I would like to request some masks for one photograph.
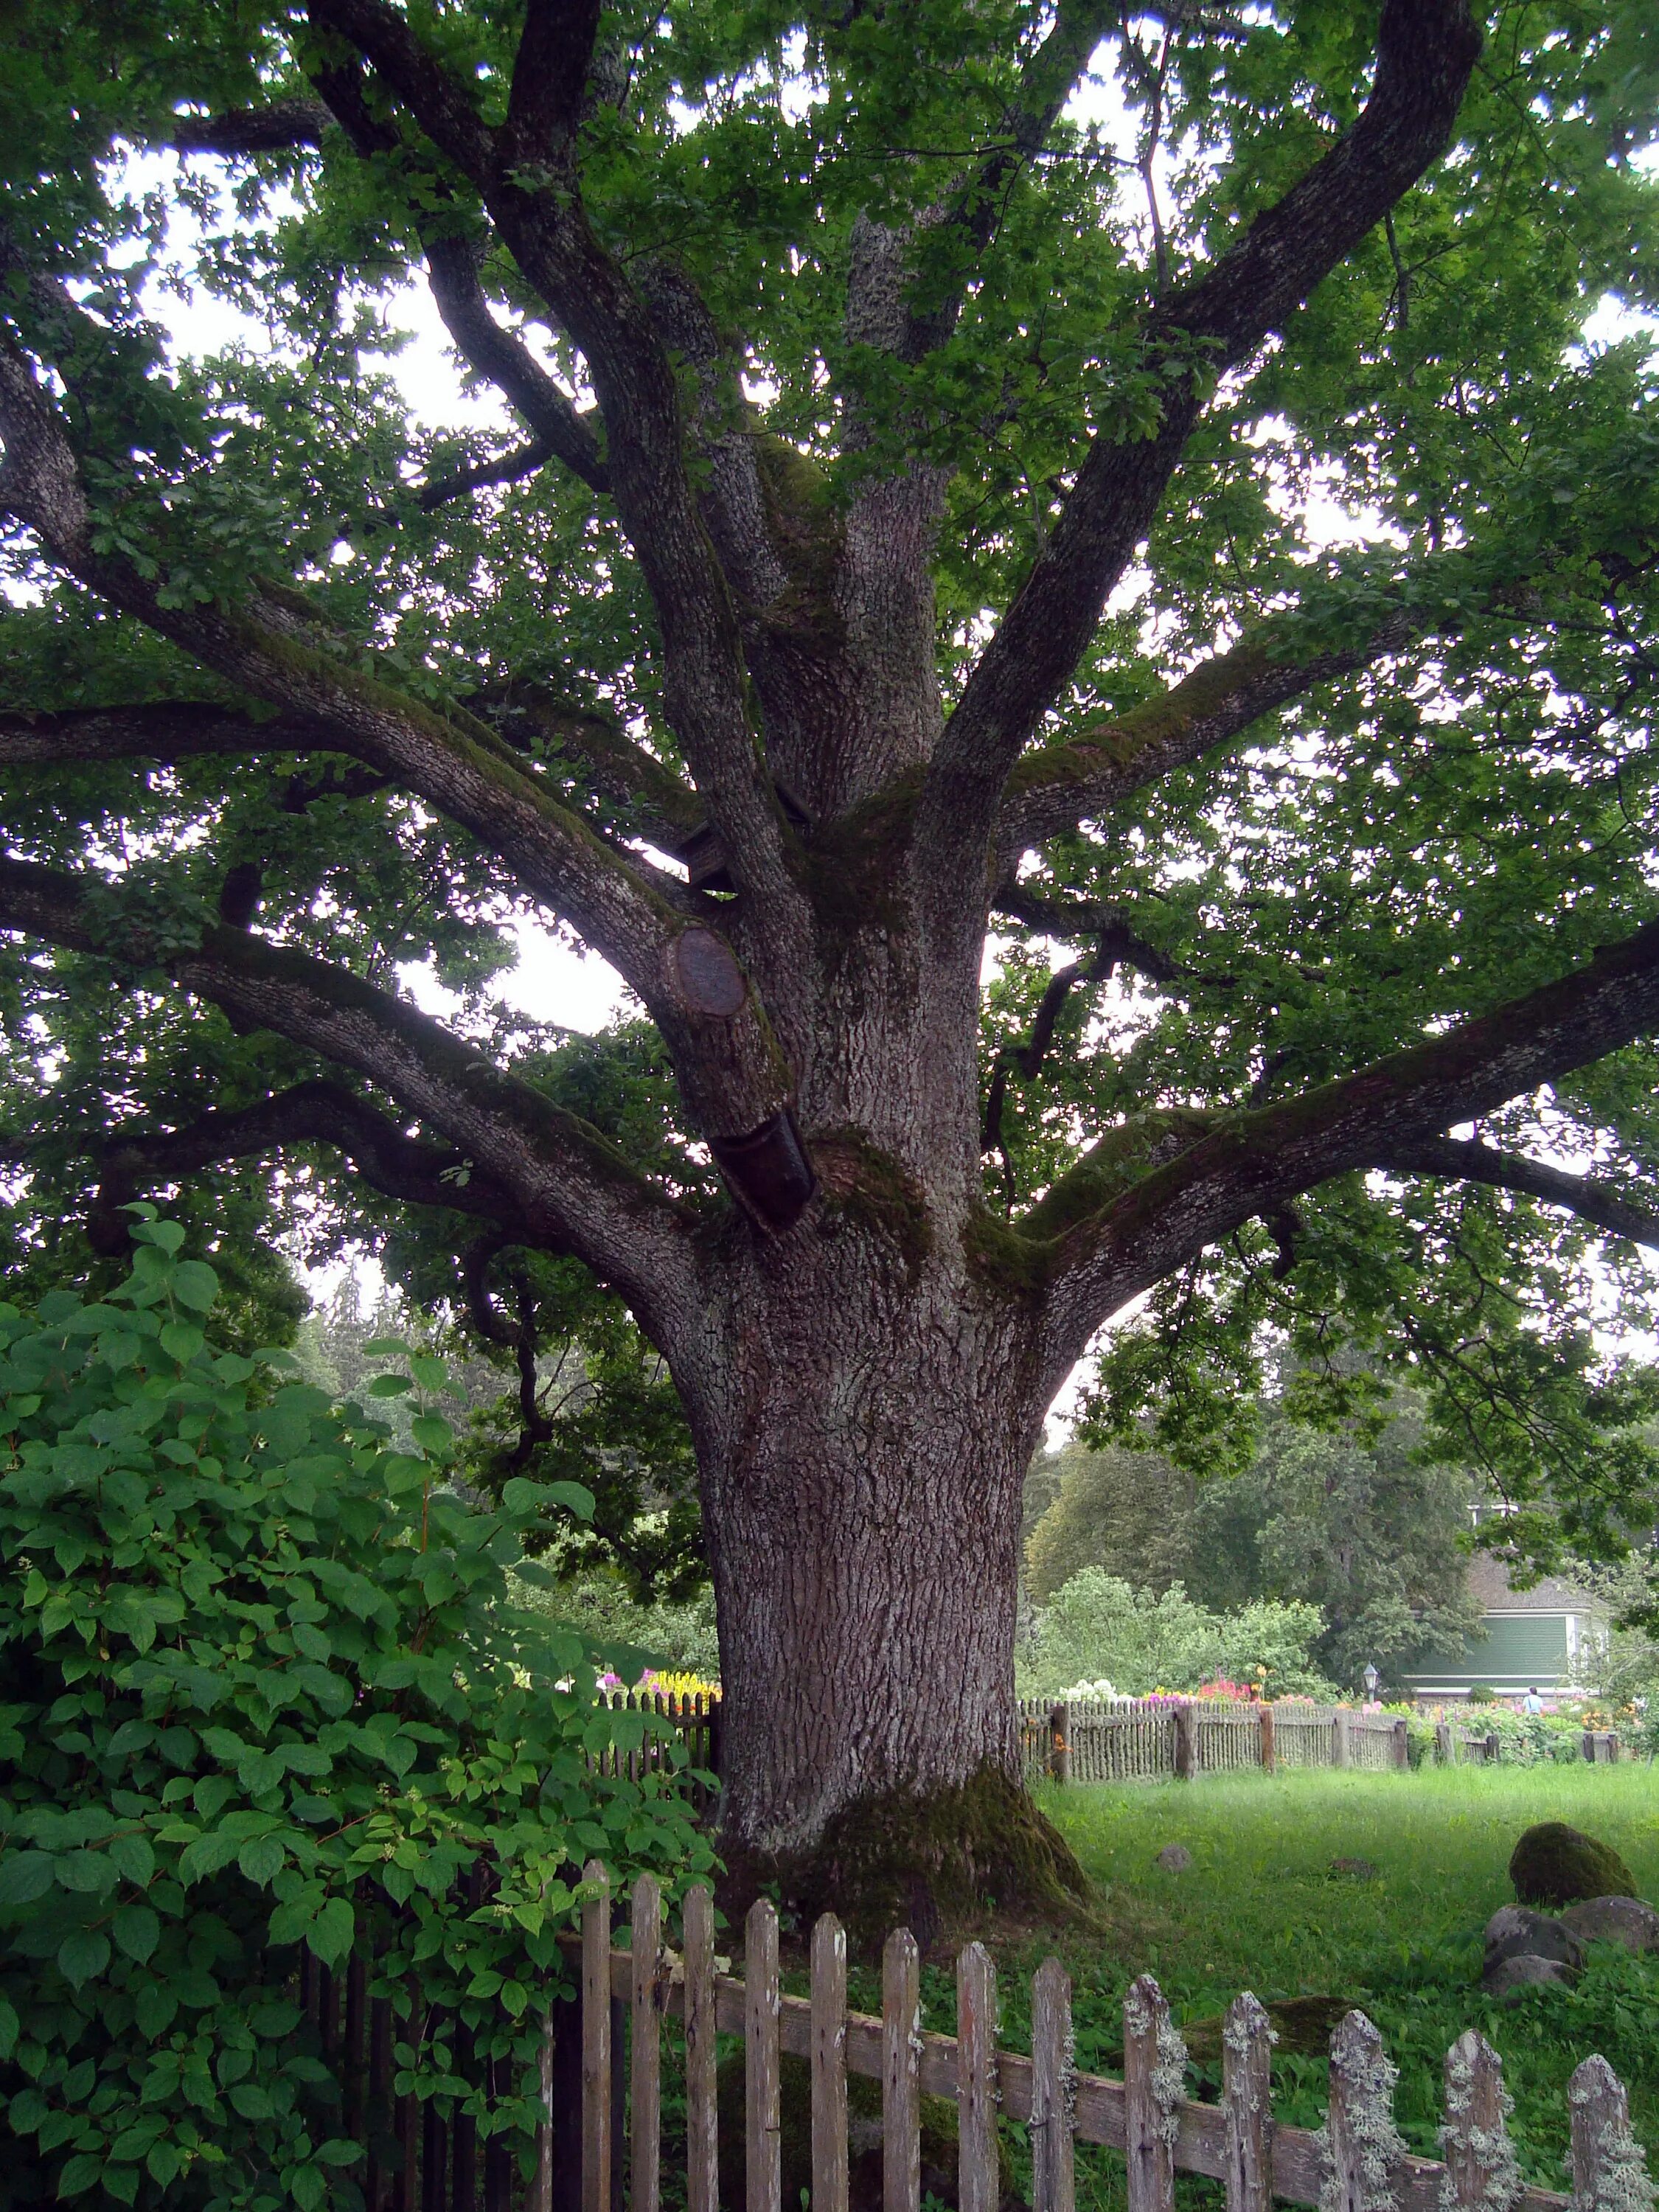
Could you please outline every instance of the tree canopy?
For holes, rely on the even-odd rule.
[[[1653,153],[1659,36],[1641,0],[1314,0],[1127,10],[1092,0],[861,0],[651,9],[537,0],[22,0],[0,90],[0,506],[9,518],[0,673],[6,1149],[23,1177],[20,1243],[118,1249],[123,1201],[211,1179],[191,1218],[216,1249],[298,1220],[316,1237],[410,1236],[434,1286],[499,1336],[536,1336],[534,1266],[574,1260],[622,1300],[672,1370],[699,1460],[728,1677],[775,1733],[765,1752],[733,1708],[731,1804],[758,1835],[804,1834],[856,1789],[1012,1766],[1008,1673],[1019,1482],[1046,1403],[1113,1315],[1093,1414],[1200,1467],[1238,1459],[1234,1419],[1274,1335],[1339,1408],[1355,1349],[1412,1372],[1448,1445],[1506,1489],[1516,1546],[1613,1550],[1650,1510],[1650,1383],[1591,1334],[1650,1317],[1643,1242],[1659,1243],[1653,698],[1659,422],[1641,317],[1659,291]],[[527,915],[608,960],[642,1011],[609,1039],[576,1043],[491,994]],[[411,284],[507,428],[421,421],[392,373]],[[854,1741],[896,1703],[902,1650],[944,1641],[984,1694],[979,1719]],[[946,1620],[965,1558],[1006,1602]],[[842,1736],[817,1744],[830,1675],[847,1695]],[[411,1002],[411,964],[451,994],[441,1018]]]

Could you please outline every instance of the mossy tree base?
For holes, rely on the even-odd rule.
[[[873,1954],[896,1926],[908,1927],[925,1952],[957,1932],[997,1916],[1033,1921],[1074,1919],[1089,1910],[1091,1886],[1067,1843],[1018,1784],[988,1766],[964,1784],[927,1793],[893,1793],[855,1803],[835,1815],[815,1847],[794,1853],[768,1855],[728,1842],[722,1847],[727,1869],[722,1901],[735,1916],[761,1894],[773,1895],[784,1916],[803,1930],[826,1910],[840,1916],[855,1948]]]

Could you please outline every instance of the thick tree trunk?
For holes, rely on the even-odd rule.
[[[1076,1887],[1069,1856],[1021,1791],[1012,1671],[1022,1479],[1042,1421],[1032,1324],[1018,1304],[965,1278],[961,1255],[929,1249],[923,1216],[868,1218],[868,1194],[825,1206],[825,1221],[765,1249],[735,1248],[698,1371],[684,1383],[697,1435],[726,1688],[722,1847],[729,1862],[780,1874],[799,1903],[933,1923],[990,1894]]]
[[[777,1395],[752,1432],[732,1440],[710,1470],[706,1495],[730,1714],[725,1744],[728,1826],[750,1844],[783,1852],[812,1843],[836,1814],[864,1796],[959,1784],[987,1765],[1015,1775],[1012,1651],[1020,1488],[1031,1425],[1027,1415],[938,1334],[906,1346],[872,1328],[870,1315],[827,1310],[808,1375],[777,1369]]]

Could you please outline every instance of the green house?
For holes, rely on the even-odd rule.
[[[1504,1699],[1522,1698],[1531,1686],[1546,1693],[1567,1686],[1577,1675],[1579,1659],[1593,1644],[1604,1646],[1608,1631],[1603,1610],[1589,1594],[1563,1581],[1547,1578],[1528,1589],[1513,1589],[1500,1563],[1483,1557],[1471,1563],[1468,1586],[1482,1608],[1482,1627],[1455,1656],[1425,1661],[1418,1670],[1404,1677],[1405,1685],[1419,1698],[1462,1698],[1477,1685],[1487,1686]]]

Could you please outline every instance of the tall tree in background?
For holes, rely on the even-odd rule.
[[[1304,1601],[1320,1608],[1324,1627],[1309,1644],[1313,1661],[1328,1678],[1357,1691],[1370,1662],[1391,1686],[1424,1659],[1458,1652],[1479,1625],[1480,1609],[1467,1591],[1468,1543],[1478,1487],[1464,1470],[1424,1459],[1422,1409],[1404,1394],[1335,1431],[1297,1423],[1268,1401],[1251,1463],[1231,1479],[1202,1483],[1159,1454],[1073,1444],[1033,1468],[1037,1487],[1052,1487],[1052,1500],[1028,1534],[1024,1549],[1029,1592],[1041,1605],[1083,1568],[1095,1567],[1154,1595],[1179,1582],[1200,1605],[1226,1613],[1258,1601]]]
[[[1275,9],[936,0],[601,9],[595,0],[21,0],[3,74],[0,501],[12,521],[3,724],[13,1155],[43,1145],[36,1203],[60,1206],[66,1128],[103,1163],[99,1234],[133,1193],[298,1152],[312,1174],[427,1213],[499,1306],[517,1253],[573,1255],[621,1296],[670,1365],[694,1435],[723,1647],[728,1847],[830,1854],[882,1799],[967,1791],[945,1832],[1005,1832],[1017,1767],[1010,1667],[1022,1479],[1047,1405],[1106,1319],[1150,1291],[1101,1386],[1127,1422],[1155,1389],[1200,1457],[1269,1314],[1313,1357],[1352,1335],[1394,1345],[1519,1485],[1540,1470],[1610,1540],[1641,1455],[1592,1459],[1594,1425],[1632,1410],[1586,1351],[1585,1238],[1655,1236],[1650,1039],[1659,1018],[1650,837],[1656,416],[1636,350],[1583,349],[1584,319],[1607,295],[1652,299],[1651,27],[1640,5],[1506,4],[1481,26],[1462,0],[1288,0]],[[585,1109],[486,989],[514,915],[538,915],[612,963],[654,1025],[653,1059]],[[406,282],[426,285],[469,377],[517,416],[515,434],[417,433],[375,360]],[[1370,538],[1326,554],[1306,526],[1316,489],[1364,504]],[[191,298],[235,307],[271,341],[190,351]],[[426,960],[459,997],[442,1021],[399,992],[398,963]],[[1075,119],[1091,71],[1109,124]]]

